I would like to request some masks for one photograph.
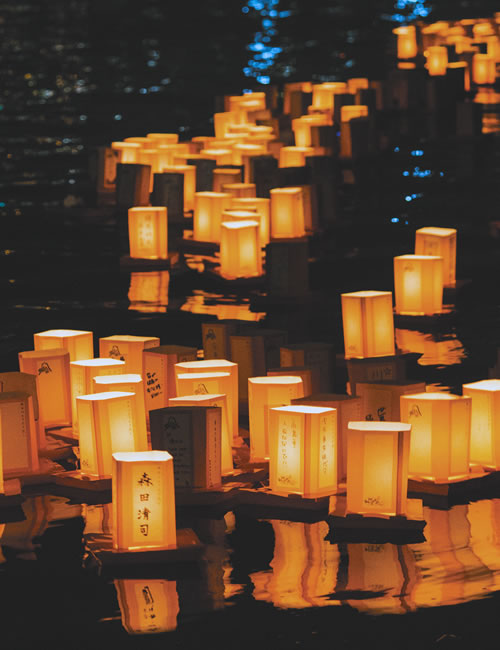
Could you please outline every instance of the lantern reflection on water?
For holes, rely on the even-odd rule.
[[[164,313],[167,311],[170,274],[168,270],[156,271],[131,272],[130,277],[130,285],[128,293],[129,306],[129,310],[133,310],[148,313],[152,312],[157,313]]]
[[[179,605],[176,582],[158,579],[115,579],[114,584],[116,589],[123,627],[130,634],[150,634],[168,632],[176,629]]]
[[[381,356],[390,356],[395,354],[394,337],[394,323],[392,305],[392,292],[386,291],[359,291],[357,292],[341,294],[345,354],[345,358],[361,358]]]

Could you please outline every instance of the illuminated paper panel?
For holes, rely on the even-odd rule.
[[[242,178],[242,170],[240,169],[225,168],[215,168],[213,171],[213,191],[218,193],[222,193],[222,187],[228,184],[241,183],[243,179]]]
[[[306,163],[306,156],[314,154],[314,147],[285,146],[280,149],[279,156],[279,167],[303,167]]]
[[[346,359],[351,358],[365,358],[381,356],[390,356],[395,354],[394,333],[394,323],[392,303],[392,292],[378,291],[361,291],[341,294],[345,355]]]
[[[474,83],[478,85],[489,84],[494,84],[496,79],[496,62],[494,57],[487,54],[477,53],[473,55],[472,64],[472,78]]]
[[[259,224],[259,235],[261,248],[270,242],[270,199],[263,197],[233,197],[230,201],[230,207],[235,209],[250,210],[255,210],[260,215]]]
[[[194,200],[193,229],[193,239],[197,241],[202,241],[220,243],[220,236],[221,216],[224,210],[230,208],[231,194],[223,192],[196,192]]]
[[[298,187],[288,187],[284,188],[275,188],[270,190],[271,206],[271,239],[284,238],[297,238],[305,236],[305,225],[302,189]]]
[[[229,359],[231,353],[230,336],[235,335],[237,330],[237,321],[216,321],[208,323],[202,323],[202,335],[204,355],[204,359]]]
[[[133,207],[128,210],[128,224],[130,255],[131,258],[146,259],[168,259],[168,244],[167,211],[167,207]]]
[[[144,451],[146,452],[118,453],[113,454],[112,502],[113,506],[113,547],[118,550],[145,550],[176,548],[176,529],[173,457],[165,451]]]
[[[37,431],[35,423],[32,398],[27,392],[0,392],[0,431],[2,438],[0,451],[2,455],[3,473],[4,478],[13,478],[36,472],[39,468]]]
[[[432,227],[425,227],[417,230],[415,234],[415,255],[438,256],[443,258],[443,282],[445,287],[451,287],[456,285],[456,241],[457,233],[456,229]]]
[[[241,183],[231,183],[222,185],[222,191],[230,194],[233,198],[256,197],[256,185],[252,183],[243,182]]]
[[[159,337],[147,337],[131,335],[113,335],[106,337],[99,338],[99,349],[101,358],[106,358],[117,359],[125,362],[125,367],[124,372],[143,375],[144,371],[143,362],[143,350],[161,345]]]
[[[443,284],[443,258],[438,256],[410,255],[394,257],[395,310],[397,314],[420,315],[433,315],[442,311]]]
[[[463,385],[463,394],[472,397],[471,420],[471,432],[470,455],[471,462],[496,470],[500,470],[500,380],[496,379],[484,380]]]
[[[448,63],[448,51],[446,47],[437,45],[428,47],[425,52],[426,58],[426,67],[430,76],[439,76],[446,75]]]
[[[38,397],[37,392],[37,380],[36,376],[30,373],[13,371],[0,373],[0,393],[5,392],[19,392],[26,393],[31,396],[33,405],[33,410],[37,432],[38,446],[38,450],[46,448],[46,440],[44,426],[40,418]]]
[[[177,616],[179,612],[179,603],[175,581],[156,579],[115,579],[114,582],[121,614],[122,625],[128,634],[152,634],[168,632],[177,629]]]
[[[312,86],[312,105],[316,108],[324,108],[333,110],[334,99],[334,95],[338,93],[343,93],[347,92],[347,83],[343,82],[328,82],[320,84],[316,84]]]
[[[362,401],[361,417],[368,421],[407,421],[401,419],[400,412],[400,397],[406,394],[425,393],[426,383],[398,382],[370,383],[360,382],[356,384],[356,394],[361,397]]]
[[[93,340],[93,333],[89,331],[69,330],[50,330],[34,334],[34,350],[40,350],[58,348],[64,348],[69,351],[71,361],[90,359],[94,357]]]
[[[241,335],[230,336],[230,344],[231,350],[230,357],[238,366],[238,392],[240,401],[248,398],[248,378],[254,376],[260,376],[266,374],[266,368],[265,345],[263,336]]]
[[[314,366],[308,367],[299,367],[293,366],[280,369],[270,369],[267,373],[268,376],[278,376],[282,375],[287,376],[297,376],[301,378],[303,383],[302,384],[303,388],[300,397],[306,397],[319,390],[319,368]]]
[[[251,220],[235,222],[222,222],[221,227],[220,258],[220,274],[227,279],[254,277],[262,275],[262,255],[259,240],[259,222]]]
[[[409,59],[414,58],[418,55],[418,50],[416,36],[416,29],[414,25],[406,25],[393,29],[393,33],[397,35],[397,55],[399,59]]]

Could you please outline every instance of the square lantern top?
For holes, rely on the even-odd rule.
[[[142,381],[141,375],[137,374],[122,374],[118,375],[109,375],[99,376],[93,379],[98,384],[116,384],[117,382],[124,383],[138,383]]]
[[[440,237],[449,237],[457,234],[457,230],[450,228],[434,227],[422,227],[415,232],[424,235],[428,235]]]
[[[381,421],[350,421],[347,428],[350,430],[360,431],[368,433],[391,432],[406,432],[411,430],[411,424],[399,422]]]
[[[392,300],[392,292],[390,291],[365,290],[363,291],[352,292],[346,293],[342,293],[341,296],[356,298],[374,298],[384,296],[390,296]]]
[[[78,330],[64,329],[52,329],[54,330],[49,330],[37,333],[37,336],[58,337],[64,338],[69,337],[74,337],[84,335],[92,334],[91,331]]]
[[[95,359],[90,359],[74,361],[70,362],[72,366],[90,367],[99,367],[120,366],[124,366],[124,362],[120,360],[116,359],[106,358],[93,358]]]
[[[158,337],[146,336],[127,335],[113,335],[101,338],[100,341],[110,341],[129,342],[133,343],[134,342],[147,342],[158,339]]]
[[[103,401],[110,400],[123,397],[128,397],[135,396],[135,393],[130,392],[118,391],[110,391],[106,392],[103,392],[77,396],[77,399],[91,402],[96,401]]]
[[[463,397],[456,395],[448,393],[432,392],[424,392],[420,393],[413,393],[400,396],[406,399],[415,399],[433,401],[460,401],[464,399]]]
[[[206,359],[208,360],[186,361],[182,361],[176,364],[180,369],[197,369],[201,370],[207,368],[207,369],[214,368],[223,368],[221,367],[233,368],[237,366],[237,364],[233,362],[223,359]]]
[[[397,260],[411,260],[409,261],[422,260],[424,261],[429,260],[439,260],[443,258],[440,256],[427,255],[413,254],[407,254],[405,255],[395,256],[394,259]]]
[[[174,459],[169,452],[157,450],[152,451],[132,452],[117,452],[113,453],[113,457],[120,462],[162,462],[172,460]]]
[[[273,407],[273,411],[288,412],[292,413],[315,414],[320,414],[335,411],[335,409],[328,407],[322,407],[306,405],[293,404],[289,406]]]
[[[192,402],[201,402],[214,400],[226,397],[226,395],[221,393],[221,394],[214,393],[212,394],[201,394],[185,395],[172,398],[169,399],[169,406],[177,406],[181,401]]]
[[[224,222],[220,226],[233,230],[237,230],[246,228],[252,226],[259,226],[258,222],[254,220],[244,220],[240,221]]]

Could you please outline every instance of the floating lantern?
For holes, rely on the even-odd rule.
[[[0,434],[2,439],[0,445],[0,451],[3,461],[3,479],[18,477],[36,472],[39,468],[38,451],[38,436],[35,422],[32,397],[26,392],[17,391],[13,392],[0,392]]]
[[[463,394],[472,398],[471,419],[471,432],[470,455],[471,462],[496,471],[500,470],[500,379],[489,379],[463,385]]]
[[[115,579],[114,583],[120,608],[122,625],[128,634],[151,634],[162,633],[175,630],[177,626],[177,616],[179,612],[179,602],[176,585],[176,581],[156,579]]]
[[[259,224],[259,233],[260,243],[263,248],[270,240],[270,199],[263,197],[232,197],[230,200],[230,207],[235,209],[250,210],[255,210],[260,215]]]
[[[88,331],[58,329],[56,330],[50,330],[34,334],[34,350],[40,350],[58,348],[63,348],[67,349],[70,355],[70,360],[74,361],[93,358],[94,354],[93,347],[93,333]]]
[[[163,173],[171,173],[182,174],[184,178],[184,210],[187,211],[193,210],[194,206],[194,197],[196,190],[196,167],[192,165],[171,165],[163,167]]]
[[[304,209],[302,191],[301,187],[287,187],[283,188],[274,188],[270,190],[271,206],[271,239],[286,238],[299,238],[305,236]]]
[[[250,455],[253,460],[269,459],[269,409],[279,406],[290,405],[293,399],[303,397],[303,383],[301,378],[297,376],[270,376],[266,377],[248,377],[248,400],[250,443]]]
[[[225,165],[232,165],[233,156],[232,149],[228,148],[215,148],[212,144],[210,148],[202,149],[199,154],[204,158],[210,159],[215,161],[218,167],[222,167]],[[221,191],[223,188],[216,189],[214,186],[214,191]]]
[[[426,387],[426,383],[401,382],[367,383],[363,382],[356,383],[356,395],[362,398],[362,402],[361,417],[368,421],[408,421],[402,417],[400,410],[400,396],[407,394],[412,394],[425,392]]]
[[[496,74],[496,63],[495,58],[487,54],[477,53],[473,55],[472,68],[472,78],[474,83],[478,85],[491,84],[495,84]]]
[[[168,406],[168,400],[177,395],[175,376],[175,364],[184,361],[194,361],[197,357],[197,349],[193,347],[167,345],[144,349],[143,356],[145,387],[145,402],[147,417],[152,409],[156,409]]]
[[[442,393],[423,393],[401,396],[401,419],[412,426],[411,434],[409,464],[409,472],[412,478],[430,480],[437,483],[444,483],[469,475],[469,459],[471,423],[471,398]]]
[[[13,371],[0,373],[0,391],[5,393],[16,392],[26,393],[32,398],[33,406],[33,410],[37,435],[38,450],[46,449],[47,444],[44,425],[40,417],[39,400],[38,401],[37,379],[36,375],[30,373]]]
[[[345,355],[346,359],[353,358],[365,358],[381,356],[390,356],[395,354],[394,333],[394,323],[392,303],[392,292],[386,291],[361,291],[341,294]]]
[[[237,326],[239,321],[219,321],[207,323],[202,323],[202,334],[204,357],[205,360],[218,359],[229,359],[231,354],[230,336],[235,335],[237,331]]]
[[[213,171],[213,192],[222,192],[223,185],[240,183],[243,181],[242,176],[242,170],[239,168],[235,169],[231,168],[215,168]]]
[[[416,36],[416,28],[412,25],[406,25],[393,29],[393,33],[397,35],[397,55],[398,59],[409,59],[414,58],[418,55],[418,50]]]
[[[439,256],[443,258],[443,282],[445,287],[453,287],[456,283],[456,241],[457,233],[456,229],[449,228],[429,227],[425,227],[416,230],[415,237],[415,255],[422,255]]]
[[[193,221],[193,239],[197,241],[202,241],[220,243],[220,232],[221,216],[224,210],[229,209],[232,195],[226,192],[197,192],[195,195]]]
[[[334,409],[302,405],[291,405],[269,409],[269,484],[272,491],[282,494],[299,494],[309,499],[333,494],[337,488],[337,415]]]
[[[251,172],[250,168],[251,164],[251,158],[257,156],[266,155],[267,151],[267,147],[265,145],[248,142],[241,142],[243,143],[238,143],[233,146],[233,164],[243,166],[244,170],[244,179],[246,183],[250,182],[250,178]]]
[[[164,144],[177,144],[179,139],[179,135],[174,133],[148,133],[147,138],[155,141],[155,143]]]
[[[399,422],[350,422],[347,443],[347,513],[384,517],[407,515],[407,506],[408,463],[409,455],[411,425]]]
[[[220,273],[223,278],[230,279],[257,277],[262,275],[262,256],[259,239],[259,222],[251,220],[221,223],[220,264]]]
[[[317,366],[319,370],[319,376],[320,388],[318,392],[329,392],[334,377],[335,355],[334,347],[332,344],[316,342],[305,342],[307,343],[289,344],[280,348],[280,364],[281,368],[307,366]]]
[[[302,378],[303,386],[301,397],[306,397],[319,390],[319,368],[316,366],[311,366],[307,367],[303,366],[290,366],[285,368],[271,369],[267,371],[267,376],[296,376]]]
[[[303,167],[306,163],[306,156],[314,154],[314,147],[287,146],[283,146],[280,150],[279,155],[279,167]]]
[[[425,53],[426,57],[426,66],[430,76],[441,76],[446,75],[448,63],[448,51],[446,47],[437,45],[435,46],[430,46],[427,48]]]
[[[117,359],[125,362],[126,366],[123,372],[143,375],[143,350],[161,345],[159,337],[147,337],[131,335],[113,335],[106,337],[100,337],[99,344],[100,356],[103,358],[108,357],[112,359]]]
[[[356,150],[356,144],[358,141],[353,134],[353,128],[351,124],[351,120],[363,120],[367,124],[368,112],[368,106],[364,105],[342,105],[340,111],[340,156],[346,158],[352,158]],[[363,146],[366,151],[368,150],[367,139],[364,135],[363,140]]]
[[[231,195],[231,197],[238,198],[250,197],[251,198],[255,197],[256,193],[256,185],[253,183],[242,182],[240,183],[230,183],[222,185],[222,191]]]
[[[334,98],[335,94],[347,93],[347,84],[344,82],[327,82],[322,84],[316,84],[312,86],[312,106],[321,109],[323,108],[333,110]]]
[[[162,451],[145,451],[143,452],[121,452],[113,454],[113,493],[112,497],[113,509],[113,546],[116,550],[129,551],[144,551],[177,548],[176,535],[175,502],[173,466],[173,458],[169,453]]]
[[[37,392],[42,426],[47,427],[70,425],[72,420],[71,403],[70,372],[70,359],[69,352],[63,348],[49,349],[23,352],[19,353],[19,366],[22,371],[36,376]]]
[[[366,78],[352,78],[347,80],[347,88],[348,92],[355,95],[358,89],[369,89],[369,80]]]
[[[443,258],[439,256],[417,255],[402,255],[394,258],[395,309],[397,314],[420,315],[433,315],[442,312],[443,280]]]
[[[328,125],[331,121],[328,115],[324,114],[309,114],[292,120],[292,129],[294,134],[295,146],[301,148],[305,148],[310,149],[312,144],[311,133],[311,127],[314,126]],[[280,154],[280,166],[289,166],[287,165],[281,165],[281,152]]]
[[[139,162],[139,156],[141,149],[141,145],[137,143],[125,142],[111,142],[111,148],[118,153],[118,162],[124,164],[134,164]]]
[[[233,387],[233,378],[230,372],[195,372],[189,371],[182,373],[176,374],[176,380],[177,396],[181,396],[198,394],[219,394],[232,395]],[[233,419],[231,416],[231,426],[233,426]]]
[[[151,442],[153,449],[168,451],[174,459],[174,479],[176,488],[208,489],[221,486],[221,411],[220,407],[196,406],[176,406],[152,410],[150,415],[151,429]]]
[[[128,222],[130,255],[131,258],[145,259],[168,259],[168,246],[167,207],[133,207],[128,210]]]

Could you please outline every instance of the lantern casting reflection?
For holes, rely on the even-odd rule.
[[[392,292],[384,291],[361,291],[341,294],[345,353],[345,358],[362,358],[382,356],[390,356],[395,354],[394,335],[394,323],[392,305]]]
[[[420,315],[433,315],[442,312],[443,282],[443,258],[439,256],[421,255],[403,255],[394,258],[395,309],[397,314]]]
[[[167,207],[133,207],[128,210],[129,247],[130,251],[130,257],[140,259],[168,259],[168,248]]]

